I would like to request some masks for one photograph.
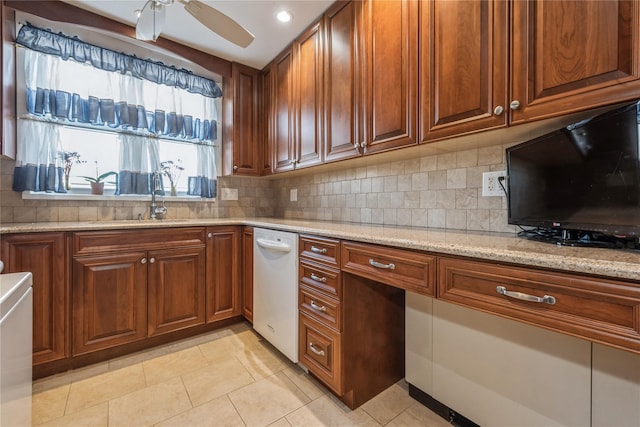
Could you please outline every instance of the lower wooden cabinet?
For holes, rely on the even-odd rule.
[[[222,320],[241,315],[241,296],[239,262],[240,254],[240,227],[236,226],[207,228],[207,257],[206,280],[206,321],[210,322]]]
[[[63,359],[68,356],[68,348],[69,330],[67,324],[69,305],[68,275],[66,249],[66,236],[64,232],[53,232],[51,233],[29,233],[2,235],[0,246],[0,256],[5,264],[4,273],[8,273],[30,271],[33,276],[33,359],[34,367],[47,363]]]
[[[242,265],[241,269],[242,273],[242,314],[249,322],[253,322],[253,227],[244,227],[242,235]]]

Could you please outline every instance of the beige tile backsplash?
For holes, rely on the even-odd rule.
[[[214,202],[167,202],[168,217],[174,219],[189,219],[235,217],[273,217],[297,219],[326,220],[390,225],[513,232],[515,227],[507,225],[506,197],[481,197],[482,172],[505,169],[504,144],[447,153],[427,155],[403,160],[393,160],[355,167],[348,161],[330,171],[309,169],[304,175],[286,174],[265,178],[223,177],[219,180],[219,188],[238,188],[238,201],[218,200]],[[143,202],[111,201],[89,201],[23,200],[20,194],[11,190],[14,161],[5,159],[1,161],[0,182],[0,221],[4,223],[115,220],[137,219],[138,213],[147,213],[148,204]],[[297,201],[290,201],[290,189],[297,189]]]

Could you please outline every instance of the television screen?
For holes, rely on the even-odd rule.
[[[584,231],[623,238],[638,238],[640,234],[640,100],[626,106],[574,124],[510,148],[506,149],[508,181],[508,215],[510,224],[539,227],[547,229]]]

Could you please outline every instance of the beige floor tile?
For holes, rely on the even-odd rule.
[[[221,396],[209,402],[186,411],[156,425],[155,427],[169,427],[173,426],[178,427],[237,427],[244,427],[245,425],[227,396]]]
[[[271,424],[268,425],[268,427],[292,427],[290,423],[284,417],[280,419]],[[312,426],[307,426],[310,427]]]
[[[311,400],[283,373],[281,372],[230,393],[229,397],[247,426],[251,427],[268,425],[307,404]]]
[[[319,382],[306,373],[299,366],[295,365],[284,369],[283,371],[291,380],[299,388],[312,400],[314,400],[325,394],[328,391]]]
[[[361,408],[374,418],[380,424],[385,425],[416,402],[408,393],[408,385],[402,380],[382,392],[361,406]]]
[[[175,377],[169,381],[151,386],[109,401],[109,426],[117,427],[134,426],[149,426],[170,418],[187,410],[192,407],[184,386],[180,377]]]
[[[214,363],[234,358],[245,351],[245,349],[253,346],[244,342],[238,336],[227,336],[199,345],[201,352],[209,363]]]
[[[62,385],[67,385],[73,382],[80,381],[109,371],[109,365],[107,361],[100,363],[80,368],[70,371],[34,381],[33,386],[33,393],[36,393],[56,388]]]
[[[142,389],[146,386],[142,365],[138,364],[133,366],[101,374],[94,377],[77,382],[72,383],[70,388],[65,415],[74,413],[102,402],[106,402],[111,399]]]
[[[374,419],[361,409],[349,410],[346,406],[338,404],[328,396],[322,396],[305,406],[286,416],[286,418],[292,426],[296,427],[331,426],[337,427],[358,426],[368,426],[375,427],[380,426]]]
[[[207,361],[198,346],[175,352],[146,361],[142,363],[147,384],[151,385],[163,382],[169,379],[198,369],[207,366]]]
[[[244,351],[236,355],[236,356],[245,367],[249,371],[256,381],[273,375],[283,370],[288,367],[293,366],[293,363],[272,346],[270,344],[262,342],[256,345],[250,345],[245,347]]]
[[[108,423],[108,402],[104,402],[102,403],[72,414],[57,418],[39,426],[41,427],[107,427]]]
[[[115,358],[109,361],[109,370],[115,370],[141,363],[162,356],[172,353],[169,346],[162,346]]]
[[[417,402],[410,407],[389,423],[386,427],[450,427],[451,425],[447,421]]]
[[[67,399],[69,392],[70,384],[59,386],[59,387],[32,394],[32,424],[37,425],[41,424],[64,415]]]
[[[254,379],[239,361],[235,358],[231,358],[225,361],[221,361],[183,375],[182,377],[185,387],[194,406],[198,406],[204,403],[220,396],[238,389],[249,384],[254,383]]]

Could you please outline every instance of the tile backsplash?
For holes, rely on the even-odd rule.
[[[221,177],[218,188],[238,188],[238,200],[218,200],[214,202],[167,202],[169,219],[182,219],[234,217],[272,217],[296,219],[327,220],[390,225],[513,232],[515,227],[507,225],[506,197],[483,197],[481,192],[482,172],[505,170],[504,144],[492,146],[398,160],[380,160],[373,164],[352,167],[352,163],[345,162],[334,170],[309,169],[304,175],[290,174],[277,175],[267,178]],[[1,223],[26,222],[120,220],[136,219],[138,214],[147,212],[148,204],[144,202],[124,201],[24,200],[20,194],[11,190],[14,161],[5,159],[1,161],[0,181],[0,219]],[[297,189],[297,201],[290,201],[290,189]]]

